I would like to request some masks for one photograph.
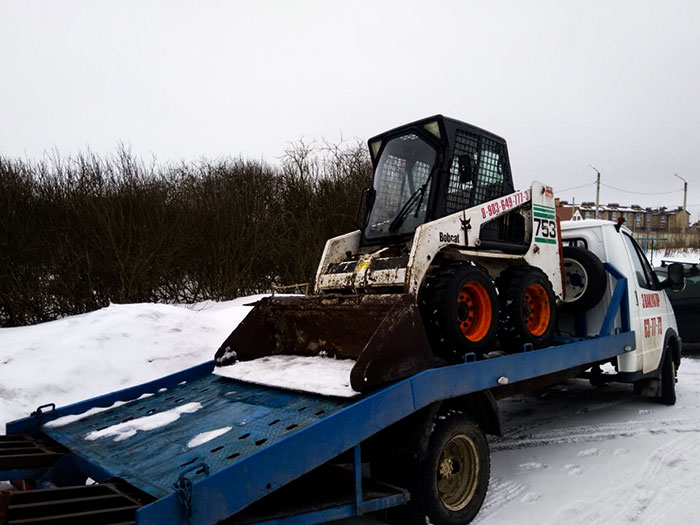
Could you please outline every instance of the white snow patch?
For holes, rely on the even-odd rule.
[[[107,407],[94,407],[88,410],[78,414],[63,416],[44,424],[45,427],[53,428],[60,427],[67,425],[85,417],[100,413],[125,404],[132,400],[127,401],[118,401]],[[153,393],[145,393],[135,399],[139,400],[145,399],[153,396]]]
[[[344,360],[318,356],[305,356],[275,355],[248,361],[241,361],[229,366],[215,368],[213,373],[225,377],[252,383],[314,393],[328,396],[351,397],[359,394],[350,387],[350,372],[355,364],[354,360]]]
[[[100,413],[122,405],[126,404],[126,401],[118,401],[107,407],[94,407],[88,410],[78,414],[62,416],[44,424],[45,427],[54,428],[61,427],[67,425],[85,417]]]
[[[540,470],[545,469],[548,467],[542,463],[538,462],[527,462],[525,463],[520,464],[520,468],[527,471]]]
[[[197,402],[192,402],[163,412],[138,418],[111,426],[101,430],[91,432],[86,435],[85,439],[90,441],[102,438],[115,436],[114,442],[121,441],[130,438],[139,431],[150,431],[167,425],[172,423],[180,418],[181,414],[188,413],[193,413],[202,408],[201,404]]]
[[[523,503],[533,503],[540,499],[542,495],[538,493],[530,492],[526,494],[519,500]]]
[[[233,427],[228,426],[222,428],[200,433],[190,440],[187,444],[188,448],[193,448],[199,446],[212,440],[230,431]]]
[[[600,450],[597,448],[590,448],[579,451],[577,455],[579,457],[587,457],[596,456],[600,454]]]
[[[570,475],[579,475],[583,472],[580,466],[573,464],[567,464],[565,465],[564,466],[564,470]]]

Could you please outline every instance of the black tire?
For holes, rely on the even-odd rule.
[[[422,466],[424,509],[432,525],[462,525],[471,522],[482,506],[488,487],[490,472],[489,448],[485,436],[476,423],[467,416],[459,413],[452,413],[436,421],[435,427],[430,437],[427,454]]]
[[[441,416],[431,411],[417,413],[387,429],[373,438],[369,452],[372,479],[405,488],[410,491],[410,500],[407,505],[387,509],[377,514],[380,521],[396,525],[425,525],[427,515],[433,525],[458,525],[465,524],[472,520],[482,505],[488,486],[490,470],[490,461],[488,444],[482,431],[470,417],[454,410]],[[464,504],[460,511],[453,511],[445,507],[438,488],[438,476],[442,447],[455,435],[462,433],[472,440],[479,472],[472,498]]]
[[[605,292],[608,282],[603,264],[597,256],[589,250],[572,246],[565,246],[563,250],[562,258],[564,279],[564,301],[562,305],[562,309],[573,312],[585,312],[599,303]]]
[[[524,344],[529,343],[535,348],[547,347],[551,342],[556,327],[557,317],[556,300],[551,283],[542,270],[531,266],[519,266],[506,269],[497,280],[501,309],[500,316],[499,337],[502,345],[506,350],[515,351],[521,351]]]
[[[478,265],[467,263],[457,263],[436,271],[427,277],[421,291],[419,301],[421,313],[428,336],[435,354],[451,362],[461,362],[466,353],[474,353],[479,356],[490,350],[494,342],[498,327],[498,300],[495,285],[485,270]]]
[[[659,397],[657,398],[660,403],[671,406],[676,403],[676,394],[675,390],[676,376],[676,370],[672,355],[671,349],[666,346],[664,353],[663,361],[661,365],[661,392]]]
[[[636,395],[642,395],[645,387],[645,380],[637,380],[632,383],[633,385],[633,393]]]

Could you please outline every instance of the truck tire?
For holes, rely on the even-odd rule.
[[[529,343],[535,348],[547,347],[551,342],[556,326],[556,318],[557,314],[556,301],[552,286],[549,280],[542,270],[531,266],[518,266],[505,269],[497,280],[501,307],[499,333],[499,338],[504,349],[511,351],[521,351],[524,344]]]
[[[598,257],[592,252],[582,248],[571,246],[565,246],[562,257],[564,278],[564,301],[561,309],[573,312],[585,312],[599,303],[605,292],[608,283],[604,266]]]
[[[489,447],[484,434],[472,419],[462,413],[448,413],[443,419],[439,418],[430,437],[427,453],[422,466],[424,509],[432,525],[460,525],[468,523],[475,517],[482,505],[487,492],[490,473]]]
[[[474,264],[463,263],[451,265],[435,272],[427,277],[419,299],[420,308],[426,330],[435,354],[451,362],[461,362],[467,353],[474,353],[479,356],[489,350],[493,343],[497,333],[499,312],[496,288],[492,280],[483,268]]]
[[[671,350],[667,345],[664,352],[664,356],[661,367],[661,391],[659,397],[657,398],[660,403],[671,406],[675,404],[676,400],[675,384],[676,382],[676,369]]]

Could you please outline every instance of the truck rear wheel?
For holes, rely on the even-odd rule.
[[[485,270],[480,266],[464,263],[449,266],[428,276],[421,292],[419,302],[426,331],[436,354],[449,361],[456,362],[462,360],[464,355],[468,353],[482,354],[490,348],[497,333],[498,321],[498,303],[495,285]]]
[[[661,367],[661,391],[658,400],[660,403],[671,406],[675,404],[676,400],[675,384],[676,382],[676,368],[673,359],[671,349],[667,346],[664,353],[663,361]]]
[[[368,454],[370,458],[371,475],[373,479],[407,489],[410,493],[410,500],[407,505],[387,509],[377,514],[381,521],[397,525],[425,525],[427,516],[433,525],[448,525],[465,524],[472,520],[482,506],[488,487],[490,472],[489,448],[484,432],[501,432],[497,420],[495,428],[488,420],[488,408],[475,398],[458,400],[469,412],[456,408],[448,408],[436,403],[419,411],[379,433],[369,441]],[[478,419],[469,414],[480,414]],[[482,400],[488,402],[488,395]]]
[[[433,525],[455,525],[468,523],[476,516],[484,501],[488,486],[490,471],[489,449],[485,436],[475,422],[466,415],[458,413],[452,413],[437,421],[429,442],[427,454],[422,467],[424,506],[427,515]]]
[[[501,343],[506,349],[519,352],[524,344],[529,343],[538,348],[546,346],[550,344],[556,325],[556,314],[555,297],[551,283],[542,270],[531,266],[519,266],[506,269],[497,280],[501,305],[499,335]]]
[[[601,261],[593,252],[582,248],[571,246],[564,246],[562,256],[564,279],[564,295],[562,309],[574,312],[585,312],[600,302],[607,287],[607,280],[605,270]]]

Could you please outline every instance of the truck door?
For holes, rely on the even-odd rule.
[[[657,278],[641,249],[633,238],[628,234],[623,232],[622,236],[635,273],[630,279],[635,282],[628,282],[634,291],[634,298],[630,308],[637,308],[638,316],[632,315],[631,324],[637,335],[636,340],[638,352],[641,348],[643,363],[643,372],[647,373],[657,369],[660,363],[663,348],[664,334],[666,327],[670,326],[668,317],[671,309],[667,302],[667,296],[661,289]]]

